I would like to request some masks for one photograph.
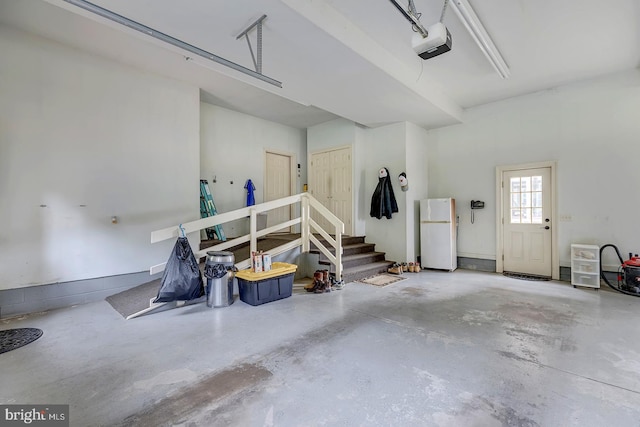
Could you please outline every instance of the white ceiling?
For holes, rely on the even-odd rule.
[[[361,0],[93,0],[95,4],[246,67],[254,68],[245,39],[235,40],[238,34],[263,14],[267,15],[263,31],[263,74],[284,83],[282,89],[202,58],[184,59],[193,55],[132,30],[79,9],[61,0],[0,0],[0,22],[155,73],[186,81],[200,87],[203,101],[302,129],[340,116],[370,127],[397,121],[411,121],[428,129],[459,122],[466,108],[640,66],[640,1],[636,0],[482,0],[469,0],[510,67],[511,77],[503,81],[495,72],[452,11],[448,10],[444,22],[452,34],[454,48],[445,54],[423,62],[411,49],[412,27],[388,0],[369,1]],[[442,7],[442,0],[413,0],[425,27],[438,21]]]

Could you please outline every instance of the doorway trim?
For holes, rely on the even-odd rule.
[[[502,180],[503,173],[507,171],[511,171],[542,168],[550,168],[551,176],[550,190],[551,194],[551,265],[552,280],[559,280],[560,275],[559,262],[557,219],[557,161],[546,161],[533,163],[510,165],[504,165],[496,167],[496,227],[496,273],[503,273],[504,250],[503,239],[504,234],[503,225],[504,218],[503,215],[504,210],[503,201],[504,200]]]
[[[290,161],[290,195],[294,195],[297,194],[296,187],[297,189],[297,170],[296,155],[295,153],[265,148],[263,156],[264,167],[263,178],[263,197],[266,197],[267,191],[267,175],[268,177],[267,169],[268,165],[267,158],[267,154],[269,153],[282,156],[289,157]],[[290,218],[295,218],[296,214],[294,207],[294,205],[290,205]],[[293,232],[293,227],[289,227],[289,232]],[[286,232],[284,229],[280,233]]]

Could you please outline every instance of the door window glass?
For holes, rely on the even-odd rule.
[[[542,223],[542,176],[528,176],[524,177],[511,177],[509,187],[511,191],[510,222],[513,224],[535,224]]]

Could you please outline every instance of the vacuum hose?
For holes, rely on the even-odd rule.
[[[613,247],[620,261],[621,265],[625,263],[618,249],[615,245],[611,244],[606,244],[600,248],[600,275],[602,280],[611,288],[621,293],[633,296],[640,297],[640,294],[627,291],[614,286],[609,282],[604,273],[605,273],[602,266],[602,256],[603,250],[607,247]]]

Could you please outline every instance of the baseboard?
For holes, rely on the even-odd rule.
[[[494,260],[465,257],[458,257],[458,268],[488,272],[496,272],[496,261]],[[571,268],[560,266],[560,274],[559,281],[571,282]],[[612,278],[615,282],[615,273],[611,273],[611,282]],[[607,273],[607,277],[609,277],[609,273]]]
[[[102,300],[111,295],[159,278],[161,274],[150,276],[148,271],[83,280],[41,285],[14,289],[0,290],[0,318],[4,318],[31,313],[44,311]]]
[[[458,264],[458,268],[463,269],[473,270],[487,272],[496,272],[496,261],[491,259],[487,259],[464,257],[458,257],[457,260]]]

